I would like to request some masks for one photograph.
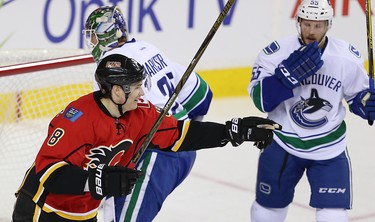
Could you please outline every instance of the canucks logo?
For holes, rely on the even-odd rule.
[[[263,50],[266,55],[268,55],[272,54],[276,52],[280,49],[280,45],[276,42],[278,41],[275,41],[273,42],[265,48]]]
[[[353,46],[351,44],[349,47],[350,52],[357,57],[360,58],[361,56],[360,52]]]
[[[290,111],[290,115],[294,122],[298,125],[303,128],[316,128],[320,127],[324,125],[328,122],[326,115],[333,107],[330,102],[319,97],[317,89],[312,89],[311,92],[310,98],[304,99],[302,96],[300,101],[293,105]]]

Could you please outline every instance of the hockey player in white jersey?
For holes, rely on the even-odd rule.
[[[92,12],[87,19],[83,33],[88,43],[95,60],[97,61],[111,54],[121,54],[134,59],[143,65],[147,74],[151,77],[151,87],[150,91],[146,91],[145,99],[149,100],[156,106],[163,107],[173,92],[175,87],[178,83],[184,73],[186,68],[170,60],[157,48],[153,45],[146,42],[130,38],[127,29],[126,23],[123,15],[119,8],[114,6],[112,7],[105,6],[97,9]],[[118,222],[130,221],[145,222],[152,221],[161,208],[163,203],[166,198],[188,175],[193,166],[196,156],[196,152],[169,153],[156,150],[147,149],[140,162],[139,166],[141,171],[146,172],[144,178],[139,179],[135,186],[132,194],[125,197],[107,199],[104,205],[104,216],[105,222],[113,221]],[[197,73],[193,72],[188,79],[171,109],[172,114],[179,120],[189,119],[200,120],[207,113],[212,97],[212,93],[208,85]]]
[[[352,199],[351,174],[350,162],[346,148],[346,127],[344,119],[346,112],[343,99],[349,104],[351,112],[369,121],[370,126],[375,118],[375,93],[370,93],[370,97],[364,105],[360,102],[369,91],[369,79],[364,66],[363,59],[355,47],[344,41],[336,39],[326,35],[332,24],[333,9],[329,0],[303,0],[299,6],[296,18],[298,34],[275,41],[270,44],[260,52],[253,66],[252,79],[248,87],[248,91],[256,107],[263,112],[268,113],[268,118],[280,123],[283,127],[282,131],[275,132],[274,140],[272,144],[260,154],[256,186],[256,198],[251,207],[251,222],[278,222],[285,221],[289,205],[293,200],[295,188],[305,171],[311,188],[310,206],[316,209],[316,221],[323,222],[348,222],[347,210],[351,209]],[[325,189],[330,188],[330,193]]]

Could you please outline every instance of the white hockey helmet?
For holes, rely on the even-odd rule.
[[[300,19],[312,20],[317,21],[322,21],[327,20],[329,29],[332,25],[332,20],[334,13],[330,0],[302,0],[302,1],[298,8],[297,15],[296,13],[297,23],[298,23]]]

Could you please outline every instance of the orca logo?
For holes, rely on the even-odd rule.
[[[310,98],[306,99],[305,100],[302,96],[300,101],[293,105],[290,110],[290,115],[294,122],[298,125],[303,128],[316,128],[320,127],[324,125],[328,122],[326,115],[333,107],[330,102],[319,97],[317,89],[312,89],[311,92]]]

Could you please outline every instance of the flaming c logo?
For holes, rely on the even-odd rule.
[[[130,140],[123,140],[116,145],[112,145],[108,147],[106,146],[101,146],[94,148],[91,149],[89,154],[86,155],[86,157],[89,161],[87,164],[86,169],[91,168],[95,168],[100,164],[105,163],[110,166],[113,166],[118,164],[128,148],[132,145],[132,141]]]

